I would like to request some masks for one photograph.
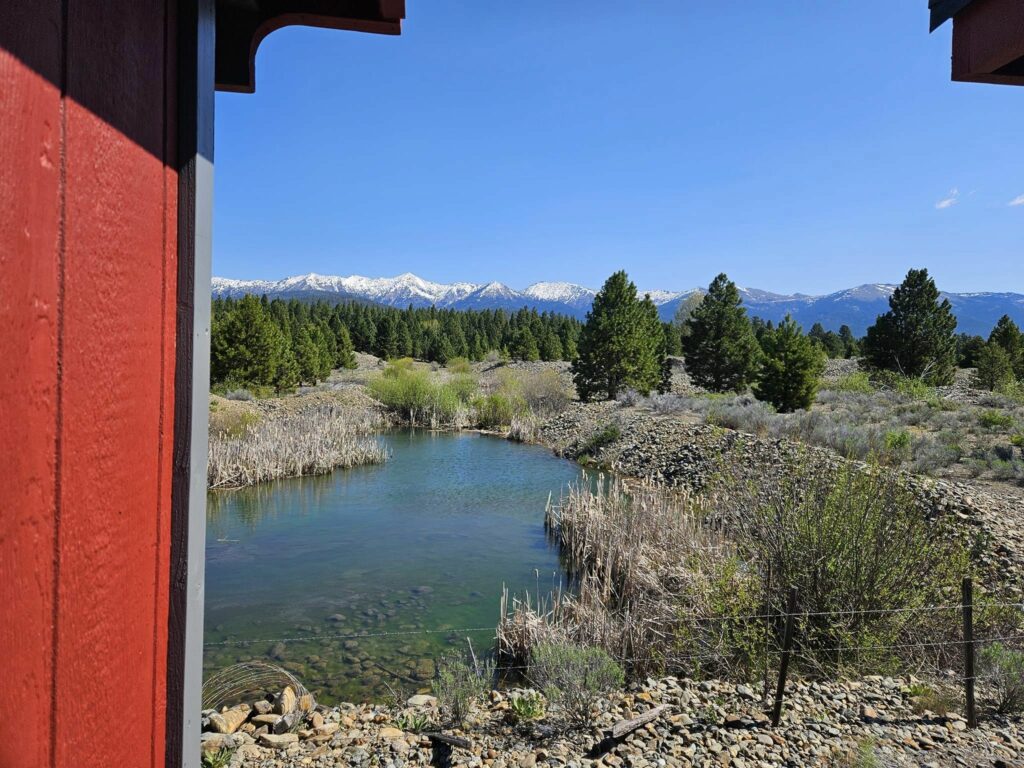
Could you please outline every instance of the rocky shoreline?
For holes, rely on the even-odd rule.
[[[869,677],[859,681],[795,682],[788,686],[783,717],[778,729],[770,727],[760,695],[747,686],[714,680],[704,681],[670,678],[649,681],[598,701],[588,727],[569,729],[556,711],[535,722],[512,723],[508,693],[496,692],[472,710],[463,729],[444,730],[445,735],[468,740],[468,747],[454,747],[450,764],[470,768],[532,768],[536,766],[657,768],[696,766],[747,768],[778,766],[976,766],[989,768],[1019,766],[1024,758],[1024,723],[1020,717],[985,716],[977,730],[970,730],[959,714],[929,711],[915,694],[920,685],[912,678]],[[292,694],[289,724],[282,695],[205,716],[204,750],[233,749],[228,768],[269,768],[359,766],[394,768],[431,764],[435,754],[429,732],[439,728],[440,717],[434,697],[414,696],[402,708],[368,704],[302,708]],[[608,739],[613,725],[639,716],[661,706],[655,718],[618,740]],[[417,734],[399,726],[417,718],[425,727]]]

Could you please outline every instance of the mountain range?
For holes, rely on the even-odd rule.
[[[390,278],[380,278],[327,276],[310,273],[276,281],[242,280],[213,277],[213,297],[239,297],[246,294],[265,295],[271,298],[360,302],[403,308],[408,306],[462,309],[502,309],[513,311],[525,307],[583,318],[590,307],[595,293],[593,289],[567,282],[537,282],[520,291],[497,282],[483,284],[460,282],[447,284],[431,282],[409,273]],[[887,284],[866,284],[826,295],[779,294],[757,289],[739,288],[748,315],[778,322],[788,313],[807,330],[817,321],[828,330],[837,330],[845,323],[860,337],[879,315],[888,310],[888,300],[896,286]],[[1006,314],[1024,326],[1024,294],[1004,292],[958,293],[943,292],[941,297],[948,298],[958,319],[958,331],[986,335],[1001,316]],[[671,320],[679,304],[698,289],[680,291],[658,290],[646,291],[657,306],[662,319]]]

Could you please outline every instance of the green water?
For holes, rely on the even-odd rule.
[[[478,651],[491,647],[503,584],[513,592],[547,592],[564,578],[556,554],[544,538],[543,517],[546,500],[579,476],[579,468],[544,449],[480,435],[400,431],[381,436],[393,453],[386,465],[338,471],[328,476],[287,480],[240,491],[210,494],[206,556],[205,662],[206,674],[242,660],[269,659],[292,671],[325,702],[384,697],[389,686],[406,691],[426,689],[433,672],[433,660],[455,645],[465,648],[467,634]]]

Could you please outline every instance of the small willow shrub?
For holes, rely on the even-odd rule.
[[[581,724],[589,721],[592,708],[601,696],[622,686],[625,678],[622,669],[612,657],[600,648],[575,646],[570,644],[542,643],[533,649],[528,675],[540,688],[549,701],[559,704],[571,720]]]
[[[1003,714],[1024,712],[1024,652],[1007,647],[1000,643],[994,643],[982,650],[979,656],[980,675],[984,678],[988,678],[989,685],[994,694],[994,703],[998,712]]]
[[[459,655],[449,655],[438,660],[435,678],[432,685],[433,693],[438,699],[441,710],[457,725],[463,724],[473,701],[481,697],[491,689],[494,673],[493,663],[476,663]]]

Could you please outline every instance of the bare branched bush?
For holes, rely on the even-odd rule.
[[[557,371],[547,369],[539,371],[521,371],[510,369],[505,369],[499,372],[499,381],[498,392],[513,402],[521,402],[530,413],[540,417],[550,417],[562,412],[568,405],[571,399],[570,392]]]
[[[370,435],[382,426],[381,417],[376,411],[335,405],[324,405],[295,413],[264,418],[248,424],[239,431],[215,431],[210,434],[208,469],[208,488],[229,488],[246,486],[279,478],[323,474],[334,469],[385,462],[388,451]]]

